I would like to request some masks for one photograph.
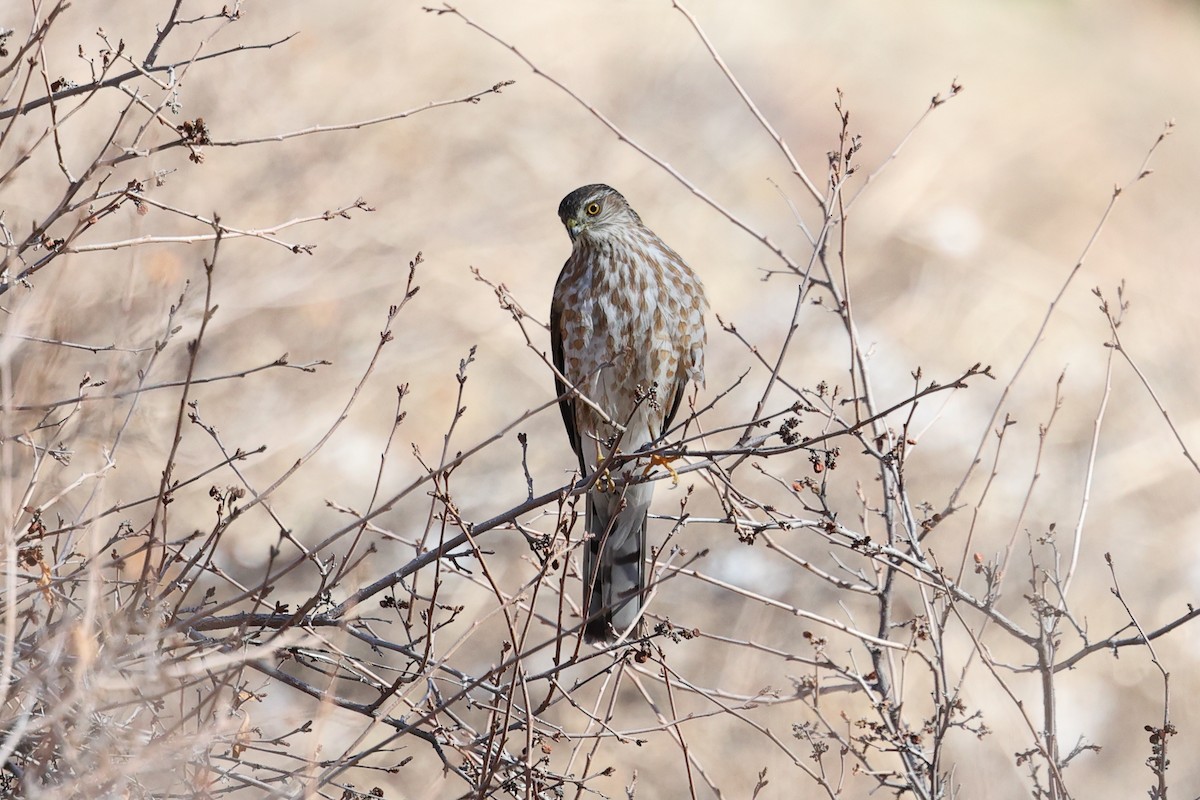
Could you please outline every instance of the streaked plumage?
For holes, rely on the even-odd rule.
[[[622,195],[606,185],[583,186],[565,197],[558,209],[574,247],[558,278],[551,307],[551,333],[554,362],[562,374],[611,421],[627,427],[618,442],[621,453],[633,453],[668,429],[690,381],[703,382],[704,316],[707,306],[701,283],[678,254],[646,227]],[[584,606],[589,616],[584,635],[590,641],[612,641],[637,619],[645,586],[646,522],[654,484],[636,484],[615,492],[600,480],[588,494],[586,530],[591,539],[584,547]],[[568,398],[560,404],[569,439],[585,476],[594,472],[620,430],[580,398]],[[646,393],[655,385],[655,402],[637,402],[638,392]],[[642,468],[630,464],[625,470],[633,475]],[[556,378],[559,395],[568,388]]]

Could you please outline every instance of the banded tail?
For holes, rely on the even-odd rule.
[[[640,612],[645,590],[645,562],[648,512],[654,484],[627,485],[624,493],[592,490],[587,497],[587,533],[591,536],[584,546],[584,606],[587,616],[584,632],[585,641],[598,644],[611,643],[632,627]],[[635,629],[630,635],[639,635]]]

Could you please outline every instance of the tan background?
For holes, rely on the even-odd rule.
[[[880,166],[929,103],[957,78],[965,91],[933,115],[861,198],[848,225],[848,267],[862,339],[873,343],[875,388],[882,398],[902,399],[916,367],[943,381],[979,360],[999,377],[949,401],[913,453],[914,498],[942,506],[971,457],[991,410],[1100,218],[1114,185],[1129,181],[1168,118],[1179,126],[1153,159],[1154,174],[1123,196],[1011,399],[1014,418],[1001,475],[975,536],[975,549],[993,558],[1016,533],[1072,530],[1080,509],[1087,449],[1103,387],[1107,326],[1090,289],[1098,285],[1112,301],[1122,279],[1132,303],[1122,338],[1188,442],[1198,442],[1195,214],[1200,198],[1200,9],[1194,3],[692,2],[688,6],[809,175],[823,186],[827,151],[836,147],[835,89],[844,91],[865,172]],[[551,396],[551,376],[468,266],[505,285],[534,317],[544,320],[554,277],[570,246],[554,214],[560,197],[583,182],[610,182],[705,279],[714,311],[770,353],[791,310],[793,281],[759,281],[772,255],[613,135],[571,99],[461,20],[382,2],[246,4],[246,16],[212,44],[217,48],[299,34],[285,46],[195,66],[183,85],[183,118],[204,117],[216,139],[235,139],[366,119],[516,81],[501,94],[379,126],[234,149],[209,148],[201,166],[174,150],[153,159],[156,168],[176,170],[154,197],[244,227],[263,227],[365,198],[377,212],[288,230],[287,241],[318,245],[310,258],[258,241],[227,242],[216,271],[217,316],[199,367],[202,374],[255,366],[287,351],[293,361],[333,360],[318,376],[289,372],[196,390],[203,414],[233,446],[270,448],[249,472],[265,484],[305,452],[336,417],[369,357],[389,303],[400,300],[407,262],[422,251],[421,285],[352,418],[319,457],[281,491],[274,504],[301,538],[314,542],[343,520],[322,501],[363,506],[372,486],[399,382],[412,386],[384,486],[397,487],[419,472],[408,443],[435,461],[453,408],[457,361],[478,345],[452,450],[468,446]],[[523,53],[729,209],[803,261],[809,255],[783,196],[794,202],[810,227],[820,218],[770,139],[743,106],[681,15],[665,2],[466,4],[461,9]],[[1124,624],[1101,554],[1112,551],[1130,604],[1150,628],[1182,612],[1195,595],[1197,480],[1148,396],[1125,365],[1117,363],[1072,601],[1098,637]],[[63,259],[35,281],[37,292],[13,304],[7,330],[126,345],[154,334],[186,278],[199,283],[205,249],[166,246]],[[1138,797],[1150,783],[1144,725],[1157,722],[1162,688],[1143,650],[1099,656],[1059,682],[1064,747],[1081,735],[1105,749],[1079,757],[1066,774],[1078,797]],[[964,798],[1024,797],[1012,752],[1031,746],[1011,705],[977,665],[970,701],[996,734],[954,743]],[[785,756],[733,721],[696,724],[691,735],[697,756],[728,797],[748,797],[763,766],[773,781],[762,796],[790,797],[803,780]],[[689,547],[712,547],[709,572],[837,618],[836,598],[714,525],[689,531]],[[795,637],[810,626],[737,597],[671,583],[660,604],[673,621],[796,648]],[[1196,634],[1187,627],[1156,646],[1173,679],[1173,788],[1183,797],[1200,793],[1197,765]],[[12,362],[16,395],[38,401],[63,396],[85,370],[126,386],[138,361],[125,355],[23,351]],[[97,47],[97,27],[143,51],[158,17],[133,1],[106,9],[72,8],[50,58],[51,74],[86,79],[75,46]],[[525,497],[511,433],[456,478],[463,514],[486,519]],[[675,665],[693,679],[745,693],[790,686],[790,666],[691,644]],[[807,308],[788,370],[796,382],[845,384],[845,341],[832,314]],[[683,788],[678,750],[662,741],[655,748],[615,747],[604,752],[618,770],[612,794],[638,769],[638,797],[678,797]],[[143,425],[104,490],[114,500],[152,481],[173,403],[145,403]],[[572,463],[553,408],[525,425],[538,492],[558,486]],[[746,362],[744,349],[710,320],[709,393],[728,385]],[[246,526],[226,553],[228,570],[252,575],[276,537],[271,525]],[[10,227],[23,229],[43,202],[35,173],[0,190]],[[109,408],[90,411],[72,469],[86,471],[121,415]],[[106,229],[107,239],[203,228],[153,211]],[[401,797],[445,797],[459,791],[430,762],[399,784]],[[1017,519],[1062,370],[1064,404],[1051,429],[1029,512]],[[214,459],[212,444],[189,432],[183,462],[194,468]],[[384,521],[400,533],[425,524],[420,504]],[[966,514],[940,531],[947,554],[961,552]],[[1028,623],[1023,576],[1007,585],[1012,614]],[[736,394],[721,419],[741,420],[756,394]],[[393,567],[385,551],[357,577],[365,582]],[[804,458],[769,467],[785,477],[809,473]],[[209,513],[200,498],[181,500],[178,515]],[[791,743],[786,709],[768,724]],[[282,715],[291,702],[277,689],[268,708]],[[678,498],[660,489],[661,511],[674,509]],[[635,697],[628,720],[647,715]]]

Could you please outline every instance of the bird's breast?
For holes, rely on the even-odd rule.
[[[657,436],[677,385],[689,378],[698,378],[703,340],[703,294],[698,281],[674,253],[652,244],[637,248],[594,247],[590,251],[574,253],[556,290],[566,376],[611,419],[627,427],[621,449],[629,450]],[[584,403],[576,406],[580,431],[605,439],[614,429]],[[646,396],[656,386],[653,399]]]

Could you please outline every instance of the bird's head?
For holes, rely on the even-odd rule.
[[[604,184],[592,184],[576,189],[565,197],[560,204],[558,213],[573,243],[582,236],[598,239],[629,225],[641,225],[641,220],[622,195],[614,189]]]

